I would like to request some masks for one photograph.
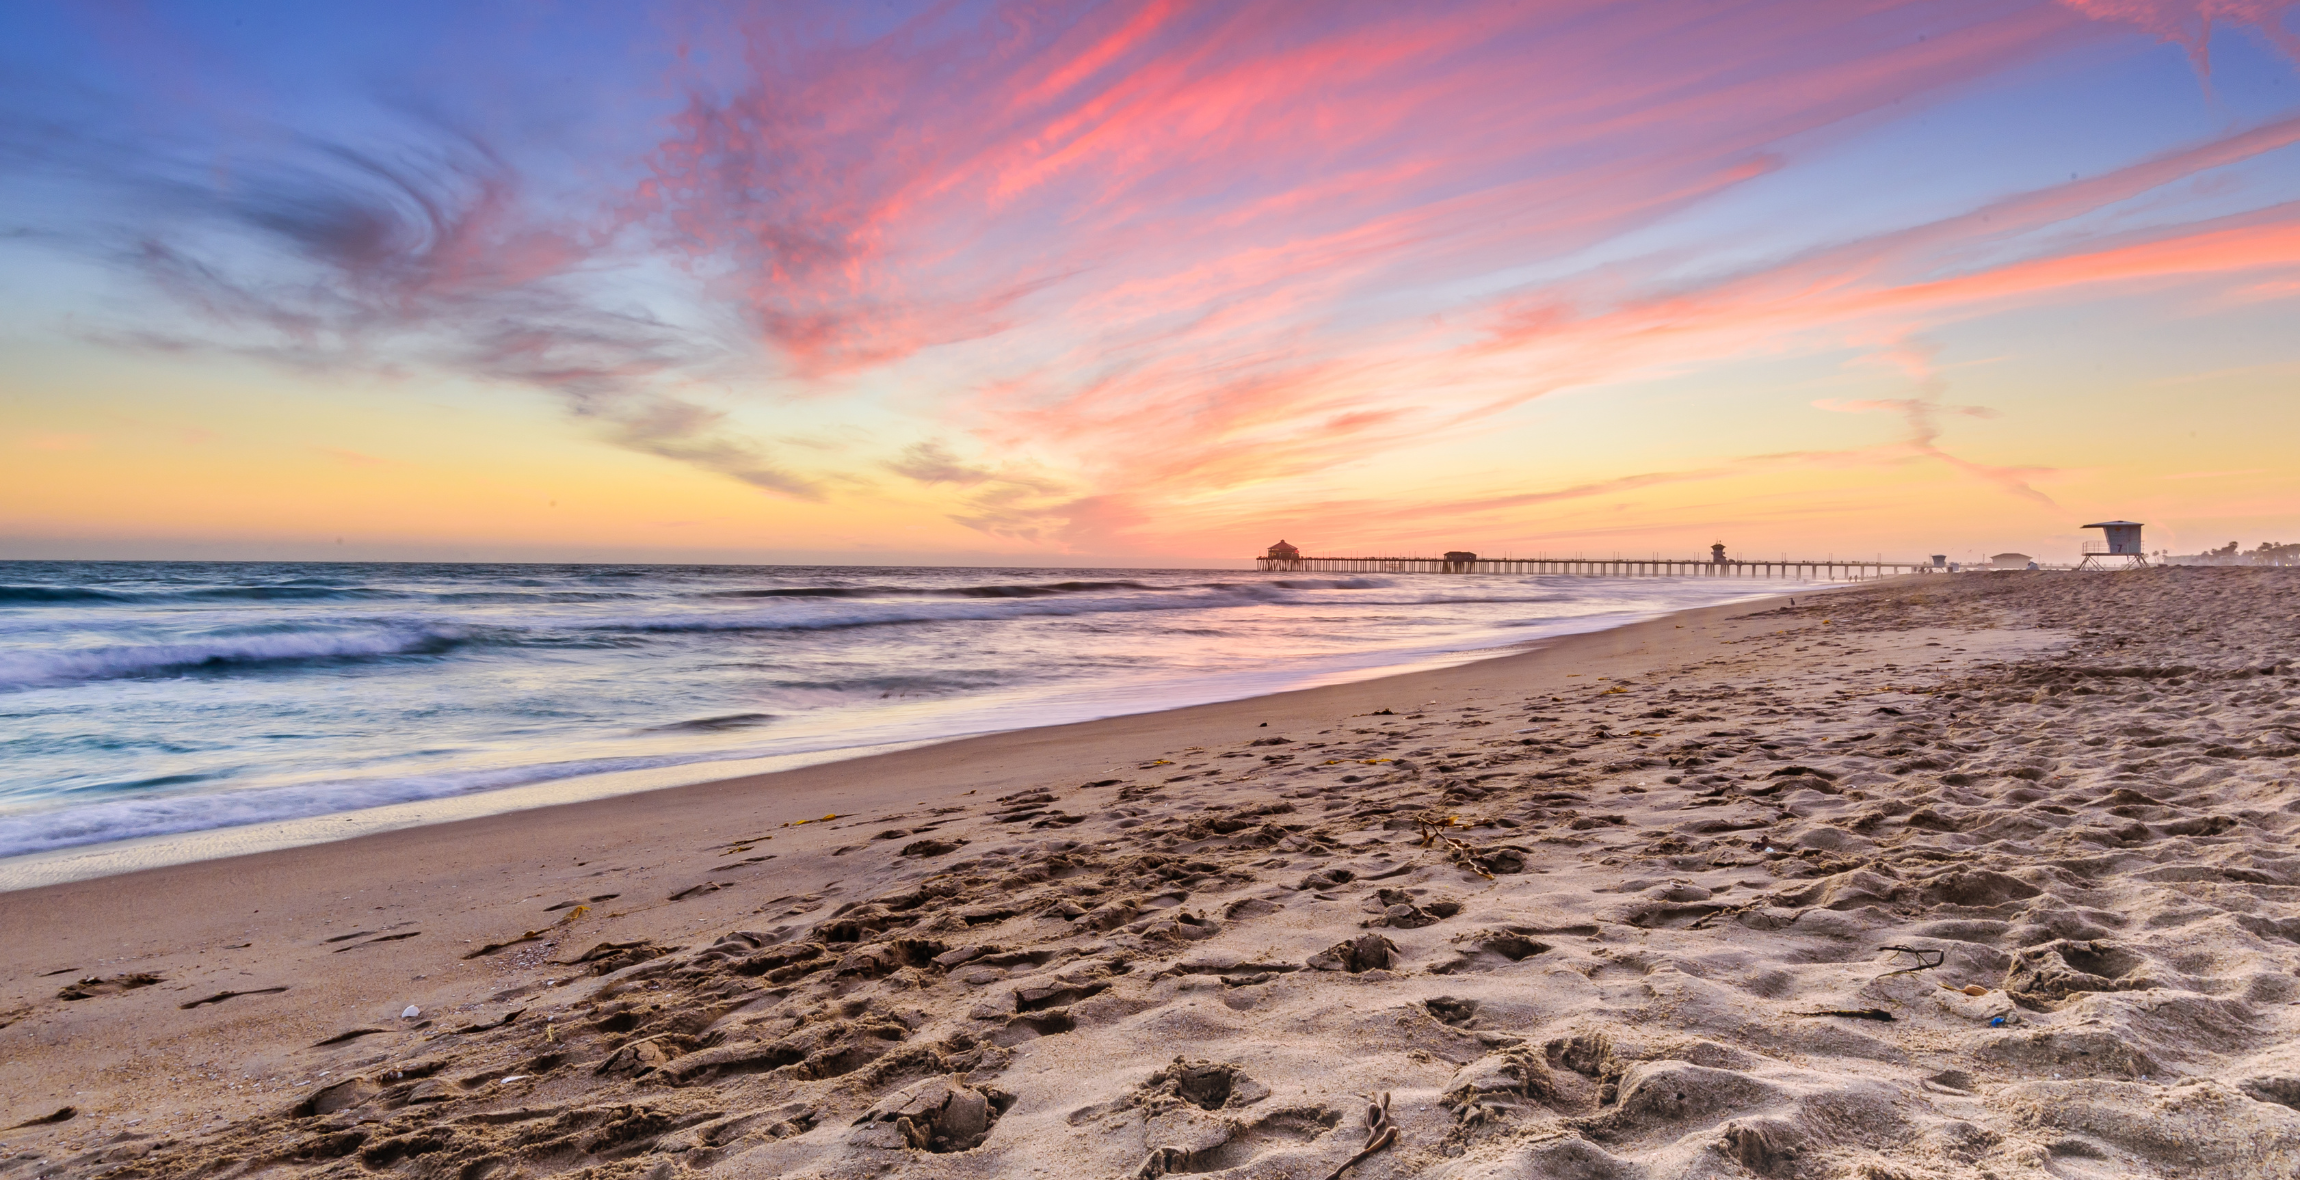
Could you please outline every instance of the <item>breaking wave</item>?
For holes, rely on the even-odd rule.
[[[74,650],[0,653],[0,686],[18,687],[115,678],[229,670],[410,655],[435,655],[447,652],[463,641],[458,634],[423,628],[390,628],[362,633],[295,632],[233,636],[178,643],[108,646]]]

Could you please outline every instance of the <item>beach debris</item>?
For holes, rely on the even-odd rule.
[[[799,826],[812,823],[828,822],[844,817],[838,813],[831,813],[818,818],[804,819],[792,821],[786,821],[782,827]]]
[[[1896,1019],[1892,1014],[1884,1010],[1875,1008],[1863,1009],[1827,1009],[1793,1013],[1795,1015],[1807,1017],[1837,1017],[1882,1022],[1892,1022]]]
[[[1390,1093],[1384,1092],[1377,1096],[1367,1095],[1368,1107],[1365,1117],[1368,1130],[1366,1144],[1362,1149],[1328,1175],[1326,1180],[1338,1180],[1351,1168],[1396,1143],[1401,1133],[1389,1116]]]
[[[79,1113],[75,1107],[67,1105],[47,1115],[29,1119],[9,1127],[0,1129],[10,1131],[38,1126],[57,1124],[71,1120]]]
[[[420,1007],[413,1005],[409,1005],[402,1011],[400,1015],[402,1019],[413,1019],[417,1018],[422,1014]]]
[[[521,936],[506,941],[486,944],[479,948],[462,956],[466,960],[481,957],[509,947],[542,938],[547,931],[541,930],[525,931]]]
[[[1928,948],[1918,948],[1900,945],[1886,945],[1878,948],[1883,951],[1911,955],[1918,960],[1915,965],[1888,972],[1877,977],[1881,979],[1903,974],[1915,973],[1938,967],[1945,961],[1945,950]],[[1929,962],[1925,960],[1928,955],[1932,956]]]
[[[343,1043],[365,1036],[385,1033],[387,1030],[381,1028],[363,1027],[349,1030],[315,1043],[312,1048],[325,1047]]]
[[[161,976],[147,973],[128,973],[107,978],[94,976],[85,977],[61,989],[56,995],[59,1000],[70,1002],[106,995],[118,994],[166,982]]]
[[[179,1009],[189,1010],[206,1005],[218,1003],[240,996],[272,994],[284,992],[289,989],[285,985],[267,988],[246,990],[242,991],[227,990],[199,999],[179,1004]]]
[[[411,931],[398,934],[380,936],[339,948],[332,953],[339,954],[380,944],[405,940],[420,936],[423,931]]]
[[[1467,827],[1468,823],[1457,816],[1442,816],[1435,813],[1425,813],[1414,820],[1420,831],[1420,848],[1437,848],[1448,861],[1487,880],[1494,880],[1494,875],[1482,858],[1465,844],[1446,834],[1448,829],[1456,826]]]
[[[1179,1146],[1163,1145],[1152,1149],[1147,1157],[1134,1174],[1135,1180],[1155,1180],[1182,1171],[1188,1167],[1192,1153]]]

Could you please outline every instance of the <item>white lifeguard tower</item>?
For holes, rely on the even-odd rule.
[[[2086,541],[2082,543],[2080,561],[2076,569],[2144,568],[2149,565],[2142,544],[2142,523],[2118,520],[2084,525],[2087,529],[2098,528],[2104,531],[2105,542]]]

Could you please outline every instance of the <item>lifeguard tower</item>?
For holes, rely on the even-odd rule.
[[[2089,529],[2096,528],[2104,530],[2105,542],[2086,541],[2082,543],[2081,559],[2076,569],[2145,568],[2148,564],[2142,544],[2142,523],[2118,520],[2088,524],[2082,527]]]

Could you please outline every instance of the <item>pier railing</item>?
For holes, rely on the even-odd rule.
[[[1928,571],[1930,563],[1899,563],[1828,560],[1696,560],[1614,558],[1458,559],[1410,557],[1299,557],[1256,559],[1259,570],[1269,572],[1496,574],[1637,577],[1730,577],[1822,581],[1856,581]]]

